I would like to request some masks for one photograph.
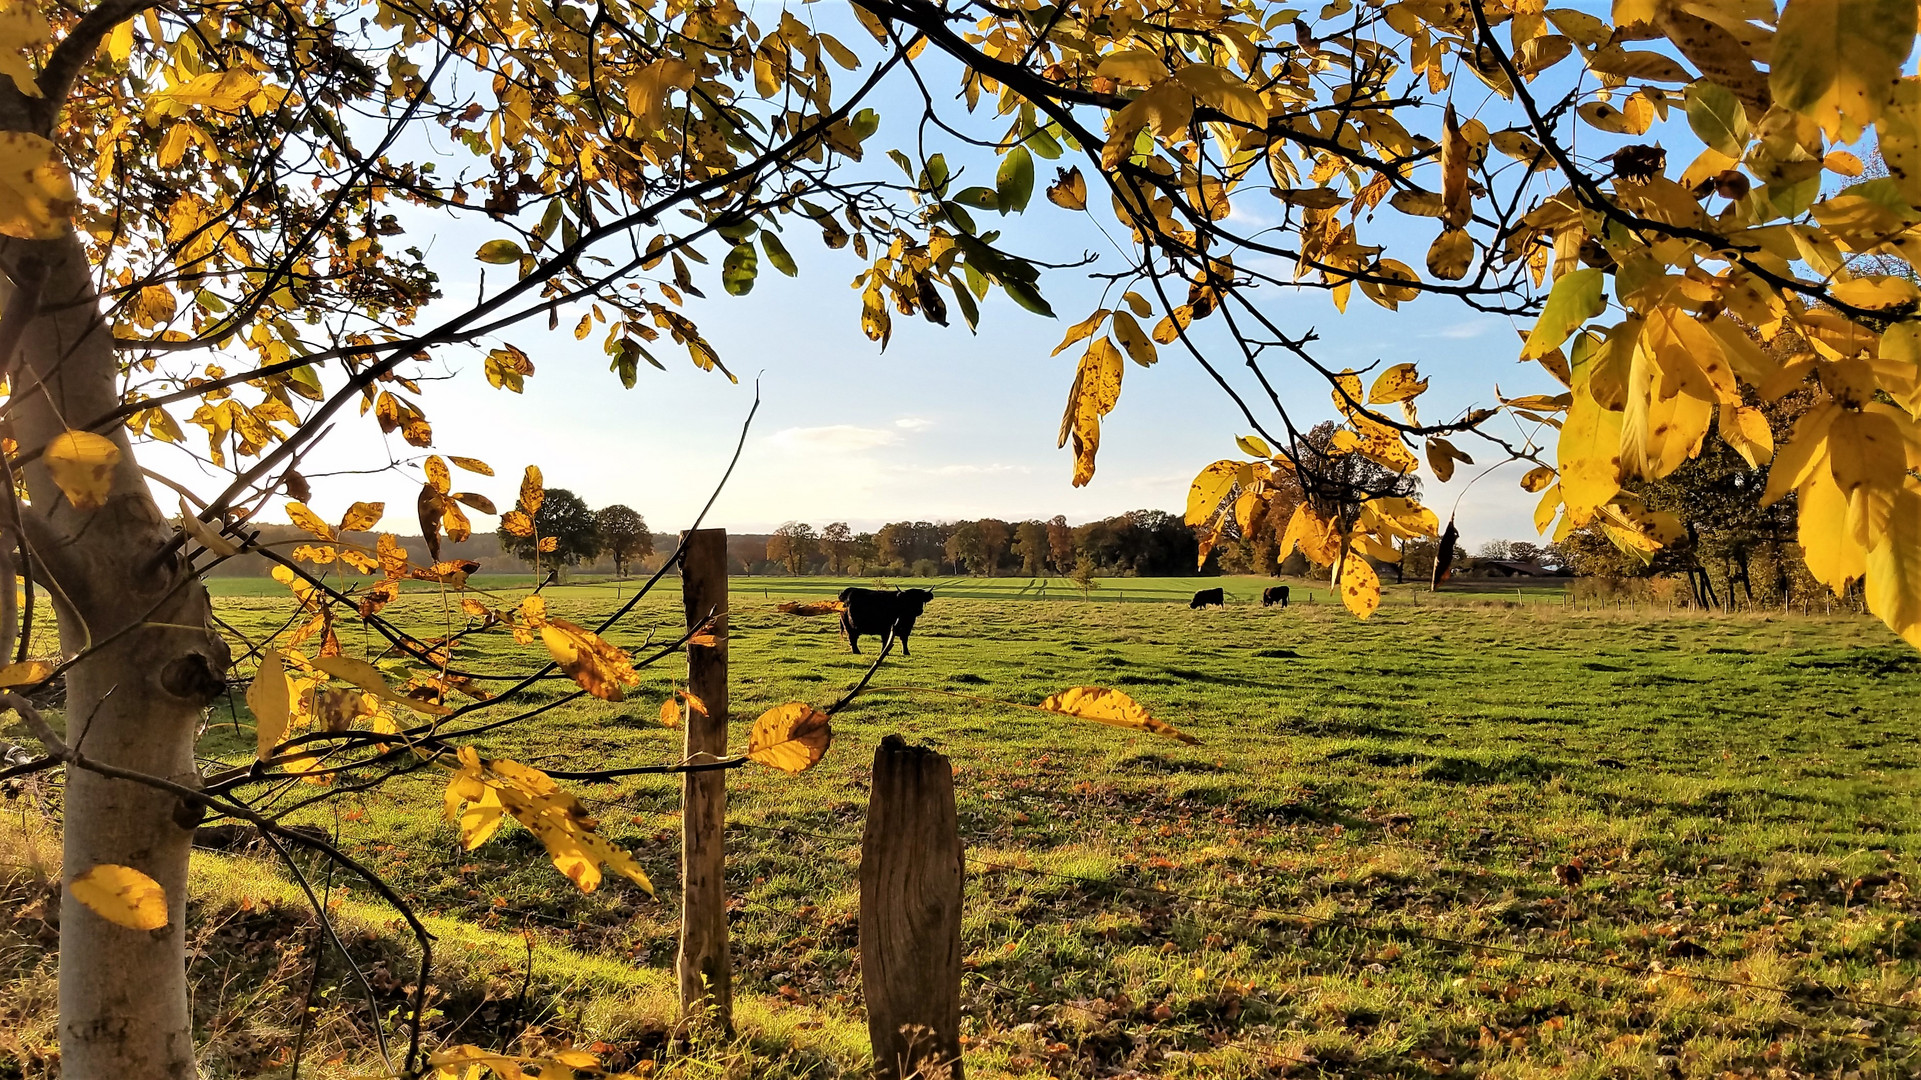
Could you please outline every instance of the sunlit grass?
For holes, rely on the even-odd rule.
[[[834,1075],[862,1068],[855,875],[870,756],[882,735],[898,731],[952,757],[969,864],[964,1019],[972,1075],[1255,1077],[1291,1072],[1501,1075],[1911,1075],[1917,1015],[1836,1003],[1833,994],[1921,1005],[1914,897],[1921,658],[1869,620],[1570,611],[1543,588],[1447,599],[1402,590],[1367,623],[1320,603],[1189,611],[1192,582],[1114,579],[1085,601],[1064,582],[1060,602],[1033,602],[1016,580],[946,582],[915,632],[912,659],[889,661],[875,685],[931,688],[1028,703],[1073,684],[1114,686],[1204,742],[1197,747],[944,696],[878,693],[836,719],[837,743],[821,767],[796,779],[756,770],[730,773],[729,871],[737,985],[752,1021],[742,1041],[670,1049],[678,783],[658,777],[578,789],[663,888],[658,902],[622,881],[579,895],[518,827],[465,854],[440,816],[441,775],[414,774],[309,815],[429,911],[489,936],[493,968],[448,956],[464,1015],[442,1008],[435,1036],[495,1044],[533,1021],[542,1035],[604,1042],[615,1059],[767,1076]],[[780,598],[836,592],[844,580],[737,580],[731,642],[735,742],[757,712],[789,699],[825,704],[857,679],[869,658],[847,655],[832,620],[775,612]],[[667,762],[678,757],[678,733],[659,728],[658,704],[684,666],[673,660],[622,703],[582,702],[479,739],[481,750],[559,769]],[[1807,990],[1797,996],[1467,949],[1436,936]],[[682,625],[677,593],[648,598],[609,635],[626,646],[668,639]],[[459,665],[503,674],[528,670],[545,655],[494,631],[456,655]],[[281,625],[287,601],[266,590],[222,599],[222,617],[250,635]],[[633,585],[603,583],[548,590],[554,613],[585,623]],[[251,743],[240,703],[217,705],[204,752],[240,758]],[[425,590],[389,609],[424,635],[465,621]],[[362,889],[336,876],[334,887],[395,956],[405,944]],[[220,886],[200,910],[231,911],[231,887]],[[344,1011],[355,993],[333,971],[326,981]],[[523,930],[537,943],[532,977],[524,970]],[[537,688],[535,703],[572,689],[559,680]],[[270,865],[246,861],[244,874],[279,881]],[[378,642],[342,627],[350,651]],[[1228,580],[1245,602],[1261,582]],[[523,980],[535,1002],[514,1013]]]

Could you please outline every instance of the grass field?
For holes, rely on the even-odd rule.
[[[864,1068],[854,875],[871,753],[893,731],[952,757],[969,862],[964,1002],[970,1076],[1914,1076],[1921,1061],[1921,928],[1917,928],[1920,657],[1867,619],[1568,612],[1557,588],[1499,586],[1452,598],[1397,588],[1367,623],[1331,605],[1323,583],[1297,582],[1289,610],[1258,608],[1256,579],[1109,579],[1086,602],[1065,582],[946,580],[913,637],[914,656],[886,665],[875,683],[1028,702],[1076,683],[1114,686],[1204,742],[1196,747],[940,695],[877,692],[836,720],[837,741],[823,765],[797,778],[748,769],[730,774],[729,884],[741,1036],[676,1038],[671,1020],[678,784],[651,777],[581,791],[662,888],[659,902],[622,881],[579,895],[517,826],[466,854],[439,813],[444,777],[420,773],[307,813],[437,917],[436,1038],[500,1046],[570,1039],[653,1075],[838,1077]],[[312,923],[281,871],[247,856],[200,858],[196,964],[208,1069],[231,1075],[284,1075],[314,954]],[[779,599],[837,592],[844,580],[736,579],[731,640],[735,726],[782,700],[826,703],[861,675],[829,619],[777,614]],[[622,704],[573,704],[478,740],[482,751],[560,769],[672,761],[679,738],[657,724],[674,659]],[[31,1072],[51,1040],[49,963],[0,944],[0,1075]],[[335,958],[321,970],[305,1075],[343,1075],[376,1067],[358,989]],[[395,921],[339,876],[328,894],[391,1019],[414,975]],[[220,581],[220,615],[249,636],[280,626],[290,608],[271,582]],[[664,589],[610,635],[627,646],[677,633],[678,594]],[[584,584],[549,590],[554,613],[586,623],[632,584]],[[457,662],[488,671],[522,671],[544,657],[493,632]],[[204,751],[238,761],[252,743],[243,706],[215,708]],[[389,608],[424,633],[442,626],[444,602],[424,589]],[[1217,583],[1242,603],[1202,612],[1175,601]],[[47,829],[20,810],[20,852],[45,854]],[[31,940],[30,895],[17,879],[13,935]],[[513,601],[527,582],[475,580]],[[556,700],[571,683],[539,686],[532,701]]]

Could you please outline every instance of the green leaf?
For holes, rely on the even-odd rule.
[[[940,204],[942,213],[964,234],[971,234],[977,231],[976,226],[971,216],[957,202],[950,201]]]
[[[1022,307],[1037,314],[1051,318],[1055,317],[1055,313],[1051,307],[1033,286],[1023,281],[1004,277],[1001,282],[1003,289],[1009,297]]]
[[[1026,145],[1033,153],[1046,160],[1054,160],[1059,158],[1063,151],[1058,141],[1044,127],[1035,129],[1026,139]]]
[[[758,255],[751,243],[740,243],[731,249],[723,262],[722,273],[722,284],[727,293],[734,296],[745,296],[752,290],[758,269]]]
[[[624,387],[631,390],[636,384],[639,353],[638,347],[629,339],[624,339],[621,343],[616,355],[610,366],[610,371],[616,372]]]
[[[984,210],[994,210],[1000,207],[999,197],[996,191],[980,186],[973,186],[964,189],[952,197],[953,201]]]
[[[1582,268],[1570,272],[1556,282],[1539,318],[1530,333],[1522,353],[1522,359],[1536,359],[1557,349],[1576,328],[1605,310],[1605,275],[1598,269]]]
[[[1819,123],[1832,140],[1853,143],[1862,129],[1880,117],[1894,90],[1913,45],[1917,27],[1916,5],[1908,0],[1789,0],[1779,15],[1770,61],[1770,86],[1778,103]]]
[[[1025,146],[1019,146],[1010,151],[1002,160],[996,179],[996,193],[1001,213],[1024,211],[1031,196],[1034,184],[1034,168],[1032,156]]]
[[[1686,109],[1689,125],[1704,144],[1731,158],[1740,159],[1750,132],[1744,109],[1732,92],[1717,83],[1704,79],[1696,82],[1687,92]]]
[[[979,314],[978,307],[974,297],[969,289],[964,287],[956,287],[953,291],[959,308],[970,330],[977,329]]]
[[[798,270],[794,259],[775,234],[764,229],[761,233],[761,242],[769,263],[784,275],[791,277],[797,276]]]
[[[515,241],[504,239],[497,239],[485,243],[477,250],[476,257],[482,262],[499,265],[516,263],[523,257],[523,251]]]

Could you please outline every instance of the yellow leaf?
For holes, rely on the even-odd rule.
[[[821,761],[833,740],[830,717],[804,703],[790,702],[770,709],[757,718],[751,730],[746,756],[755,762],[792,774],[804,771]]]
[[[1373,383],[1367,399],[1369,404],[1391,404],[1411,399],[1425,392],[1428,387],[1428,381],[1419,377],[1414,363],[1401,363],[1386,369]]]
[[[52,143],[37,135],[20,132],[0,132],[0,234],[23,239],[53,239],[62,236],[77,205],[77,198],[69,174],[59,160]]]
[[[1812,575],[1839,595],[1844,593],[1850,582],[1863,576],[1867,568],[1867,553],[1857,539],[1849,518],[1848,500],[1825,469],[1817,469],[1798,492],[1798,538],[1807,567]]]
[[[1824,168],[1839,175],[1850,178],[1861,176],[1866,169],[1860,159],[1853,154],[1837,150],[1826,154],[1823,159]]]
[[[1190,745],[1198,745],[1200,740],[1179,730],[1152,716],[1143,706],[1127,695],[1118,691],[1094,686],[1077,686],[1050,696],[1041,703],[1040,709],[1114,726],[1136,730],[1171,738]]]
[[[547,606],[544,597],[537,594],[532,594],[522,599],[520,610],[523,622],[530,627],[537,628],[547,622]]]
[[[76,510],[92,510],[103,506],[111,489],[114,469],[121,459],[121,451],[111,440],[87,431],[69,430],[54,437],[45,451],[44,458],[56,484]]]
[[[135,43],[134,22],[131,18],[117,25],[109,36],[108,54],[115,63],[126,63],[130,57]]]
[[[1357,617],[1366,619],[1378,609],[1381,599],[1381,586],[1378,576],[1370,564],[1358,553],[1349,551],[1343,561],[1339,586],[1343,604]]]
[[[43,681],[51,675],[55,669],[54,665],[45,661],[27,661],[0,666],[0,688],[8,688],[38,683]]]
[[[1184,521],[1191,526],[1203,525],[1214,517],[1223,501],[1234,486],[1244,463],[1223,459],[1206,466],[1190,485]]]
[[[1865,590],[1869,609],[1912,645],[1921,647],[1921,495],[1910,480],[1893,493],[1882,530],[1872,539],[1867,556]]]
[[[1442,178],[1442,218],[1451,229],[1464,227],[1472,214],[1472,197],[1468,182],[1472,149],[1458,122],[1451,102],[1445,107],[1441,156]]]
[[[1626,403],[1621,429],[1620,470],[1623,478],[1657,479],[1667,476],[1698,451],[1715,412],[1714,403],[1680,391],[1664,397],[1662,381],[1666,374],[1648,349],[1638,344],[1632,348]]]
[[[494,834],[505,820],[505,808],[501,802],[498,789],[484,784],[478,797],[465,803],[458,817],[462,848],[471,852]]]
[[[1450,227],[1443,230],[1430,247],[1427,254],[1427,268],[1435,278],[1442,280],[1459,280],[1465,277],[1474,255],[1474,245],[1471,237],[1464,228]]]
[[[1146,49],[1130,49],[1115,53],[1102,58],[1096,74],[1140,87],[1148,87],[1168,77],[1168,68],[1155,53]]]
[[[530,465],[525,470],[519,492],[517,506],[520,511],[530,518],[537,513],[544,500],[544,490],[542,474],[538,467]]]
[[[1773,454],[1773,437],[1765,416],[1759,409],[1743,405],[1739,406],[1723,403],[1720,407],[1718,426],[1724,440],[1754,469],[1768,463]]]
[[[1454,472],[1456,461],[1469,465],[1473,465],[1473,459],[1453,446],[1447,439],[1437,436],[1432,436],[1426,442],[1426,455],[1431,469],[1440,482],[1445,483],[1450,480]]]
[[[402,705],[427,715],[447,715],[453,711],[446,706],[399,694],[390,688],[375,667],[363,660],[344,656],[322,656],[312,661],[315,667],[331,676],[344,680],[381,699]]]
[[[264,651],[259,668],[246,693],[247,704],[255,719],[257,740],[257,757],[266,761],[289,729],[292,706],[291,688],[285,672],[283,656],[278,649],[270,648]]]
[[[239,548],[207,523],[200,520],[182,496],[179,501],[181,522],[184,530],[190,538],[215,555],[229,557],[239,555]]]
[[[384,512],[384,503],[376,502],[372,503],[356,501],[347,510],[339,526],[339,533],[368,531],[379,521]]]
[[[1088,193],[1086,181],[1078,167],[1058,171],[1057,180],[1046,189],[1046,195],[1049,200],[1057,205],[1070,210],[1083,211],[1087,209],[1088,201]]]
[[[428,456],[423,466],[428,485],[441,494],[445,494],[451,491],[451,475],[447,464],[438,455]]]
[[[1110,309],[1100,307],[1082,321],[1070,327],[1062,341],[1050,355],[1056,355],[1077,343],[1090,337],[1105,321],[1112,313]]]
[[[1363,504],[1362,510],[1369,528],[1382,534],[1410,538],[1436,536],[1440,530],[1438,519],[1433,511],[1408,498],[1388,496],[1372,499]]]
[[[1601,130],[1617,134],[1640,135],[1648,130],[1654,117],[1653,107],[1645,98],[1637,94],[1626,99],[1623,109],[1606,102],[1589,102],[1578,107],[1576,111],[1582,120]]]
[[[299,501],[289,501],[286,506],[286,511],[293,524],[311,534],[325,540],[337,539],[334,530],[312,510]]]
[[[1778,103],[1813,119],[1833,141],[1853,143],[1862,129],[1880,117],[1901,77],[1916,34],[1917,6],[1910,0],[1788,0],[1778,19],[1770,60],[1770,86]]]
[[[506,512],[501,517],[501,526],[512,535],[520,537],[527,537],[532,535],[534,531],[534,525],[530,516],[517,509]]]
[[[1130,359],[1144,367],[1153,365],[1158,360],[1158,350],[1136,320],[1129,312],[1116,310],[1112,316],[1111,331],[1113,337],[1125,351]]]
[[[1553,483],[1556,477],[1555,469],[1544,465],[1533,468],[1521,478],[1520,485],[1524,490],[1531,493],[1540,492]]]
[[[496,475],[494,469],[485,462],[474,458],[449,455],[448,459],[452,464],[465,470],[488,476]]]
[[[1060,444],[1065,445],[1071,436],[1075,455],[1073,486],[1083,486],[1092,479],[1100,432],[1100,418],[1110,412],[1119,397],[1124,368],[1121,353],[1104,337],[1094,340],[1082,356],[1070,392],[1060,431]]]
[[[558,538],[553,536],[547,536],[539,539],[536,546],[538,551],[542,553],[551,553],[557,551],[558,543]]]
[[[1587,368],[1577,373],[1572,398],[1556,443],[1560,493],[1571,521],[1578,526],[1587,524],[1599,508],[1611,501],[1620,490],[1623,412],[1603,409],[1590,392]]]
[[[659,716],[660,722],[665,728],[677,728],[681,722],[681,713],[678,701],[675,696],[670,695],[661,705]]]
[[[16,0],[4,11],[0,11],[0,71],[10,76],[19,93],[30,98],[41,98],[43,94],[36,82],[35,74],[24,53],[49,39],[49,27],[37,4],[26,0]]]
[[[169,924],[168,900],[163,887],[149,876],[133,868],[115,864],[101,864],[92,867],[69,884],[72,895],[99,916],[119,926],[142,931],[158,930]]]
[[[607,642],[594,633],[565,620],[549,619],[539,626],[540,636],[556,663],[580,686],[594,697],[610,701],[620,701],[624,697],[622,686],[638,685],[639,677],[634,671],[628,654]]]

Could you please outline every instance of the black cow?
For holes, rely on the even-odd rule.
[[[1211,605],[1225,607],[1224,591],[1221,587],[1197,591],[1190,602],[1190,609],[1198,609]]]
[[[1277,603],[1284,608],[1288,606],[1289,596],[1289,586],[1283,585],[1263,588],[1262,601],[1263,606],[1271,606]]]
[[[884,637],[891,629],[899,641],[903,657],[909,655],[908,639],[916,619],[933,596],[932,591],[921,589],[894,591],[851,587],[842,591],[838,598],[842,604],[841,627],[853,652],[859,654],[858,639],[863,634]]]

